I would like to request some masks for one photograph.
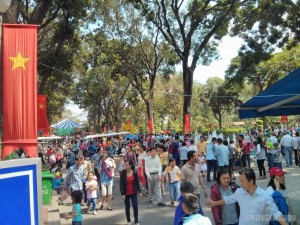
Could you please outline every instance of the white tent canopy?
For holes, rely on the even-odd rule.
[[[64,119],[63,121],[59,122],[58,123],[51,126],[52,128],[61,129],[76,128],[82,128],[83,126],[76,122],[70,119]]]
[[[95,138],[104,137],[115,136],[129,134],[129,132],[114,132],[112,133],[106,133],[100,134],[88,135],[84,138],[88,139]]]

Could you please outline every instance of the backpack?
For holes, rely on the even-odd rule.
[[[283,215],[287,221],[289,212],[289,207],[287,203],[285,198],[284,198],[280,192],[276,191],[272,194],[272,197],[275,203],[278,208],[278,209]],[[272,217],[270,221],[269,222],[270,225],[276,225],[280,223]],[[288,223],[290,224],[289,221]]]

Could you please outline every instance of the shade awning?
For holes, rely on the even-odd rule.
[[[51,126],[52,127],[58,129],[63,129],[76,128],[80,128],[83,126],[78,123],[74,121],[69,119],[66,119],[58,123]]]
[[[245,103],[239,108],[239,115],[241,119],[250,118],[254,118],[268,116],[295,115],[300,114],[300,68],[298,68],[268,88]]]

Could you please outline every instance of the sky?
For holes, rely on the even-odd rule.
[[[206,66],[198,65],[195,71],[194,76],[194,81],[198,82],[202,84],[205,84],[208,78],[212,77],[216,77],[216,76],[224,79],[225,72],[228,67],[230,64],[232,59],[237,56],[238,52],[239,49],[243,42],[243,40],[237,37],[235,37],[225,36],[222,40],[220,44],[218,50],[219,48],[220,59],[218,60],[213,61],[209,66]],[[81,121],[85,121],[87,116],[87,112],[85,112],[72,102],[71,102],[65,106],[67,110],[68,109],[72,110],[74,116],[78,116],[79,117]],[[179,71],[181,67],[182,66],[178,66]]]

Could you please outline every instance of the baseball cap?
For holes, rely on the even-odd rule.
[[[276,176],[281,176],[285,174],[286,172],[281,169],[282,168],[277,167],[273,167],[272,169],[271,167],[270,174],[271,177]]]

